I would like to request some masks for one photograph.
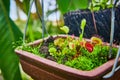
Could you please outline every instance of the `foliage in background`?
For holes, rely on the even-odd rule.
[[[19,5],[19,7],[24,13],[28,14],[29,6],[30,0],[23,0],[23,2],[22,2],[19,0],[15,0],[17,5],[18,7]]]
[[[113,6],[112,1],[113,0],[92,0],[91,4],[90,2],[90,7],[89,8],[94,10],[97,11],[101,9],[111,8]]]
[[[13,42],[19,40],[20,37],[22,37],[22,33],[21,32],[10,18],[9,16],[10,0],[0,0],[0,37],[1,35],[0,44],[0,68],[2,72],[2,74],[5,80],[21,80],[21,76],[19,68],[19,60],[15,53],[14,54],[14,49],[12,43]]]
[[[62,0],[56,0],[56,7],[55,10],[52,10],[52,11],[48,10],[48,12],[46,14],[49,13],[47,16],[53,13],[53,12],[55,12],[59,10],[63,13],[70,11],[70,10],[76,10],[76,9],[84,9],[88,7],[88,1],[87,0],[84,0],[84,1],[82,0],[79,1],[79,0],[72,1],[72,0],[66,0],[64,2]],[[29,26],[27,30],[27,38],[29,41],[33,41],[37,39],[41,38],[41,35],[42,35],[42,29],[41,28],[42,28],[41,22],[38,20],[39,19],[39,16],[37,15],[37,13],[34,13],[35,15],[37,15],[36,17],[38,18],[36,20],[33,18],[33,14],[31,16],[30,20],[29,20],[29,25],[28,25]],[[59,24],[58,25],[59,21],[58,22],[53,22],[56,23],[57,25],[54,26],[53,23],[50,22],[46,22],[46,27],[49,34],[58,34],[62,32],[60,30]],[[18,6],[22,10],[27,14],[27,12],[26,11],[28,11],[29,8],[29,4],[28,4],[30,2],[30,0],[23,0],[23,1],[20,1],[20,0],[15,0]],[[40,17],[41,17],[41,13],[42,13],[41,4],[40,4],[41,2],[39,2],[39,0],[36,0],[36,2],[35,2],[35,7],[37,5],[38,9],[37,10],[40,13]],[[34,26],[34,23],[37,21],[37,23],[39,22],[40,24],[37,25],[37,26]],[[57,5],[58,5],[58,8],[57,8]],[[49,12],[51,12],[50,14]],[[53,29],[52,27],[54,27]],[[44,2],[46,2],[44,1]],[[23,29],[25,29],[23,28]],[[67,6],[66,6],[67,5]],[[67,7],[67,8],[66,8]],[[38,35],[39,34],[39,35]]]
[[[61,14],[63,14],[72,10],[80,9],[84,9],[88,8],[88,2],[89,4],[88,0],[64,0],[66,1],[60,0],[56,0],[58,5],[59,10],[63,13]]]

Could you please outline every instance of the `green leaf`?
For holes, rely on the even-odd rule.
[[[86,9],[88,6],[88,0],[72,0],[73,3],[75,7],[75,9]]]
[[[12,48],[12,42],[14,42],[18,40],[20,36],[21,37],[22,37],[22,33],[20,31],[14,23],[9,17],[9,5],[10,7],[9,3],[10,4],[9,0],[5,1],[7,0],[0,0],[0,38],[1,36],[0,43],[0,68],[2,72],[3,76],[5,80],[21,80],[21,77],[19,67],[19,60],[17,56],[14,52],[14,48]]]
[[[65,1],[61,0],[56,0],[58,5],[59,10],[63,13],[63,14],[72,10],[81,9],[86,9],[88,6],[88,2],[90,1],[86,0],[63,0]]]
[[[19,0],[15,0],[17,5],[18,7],[19,5],[19,7],[24,13],[28,14],[29,9],[30,5],[30,0],[23,0],[22,2]]]
[[[23,8],[25,13],[28,14],[29,9],[30,5],[29,7],[30,1],[31,0],[23,0]]]
[[[58,5],[59,10],[64,14],[65,13],[68,11],[68,8],[70,0],[63,0],[65,1],[61,0],[56,0]]]

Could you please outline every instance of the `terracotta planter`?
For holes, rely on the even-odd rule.
[[[89,71],[83,71],[75,69],[72,68],[61,64],[59,64],[55,62],[38,56],[28,52],[21,50],[15,50],[15,51],[20,58],[20,62],[24,71],[34,79],[37,80],[103,80],[102,77],[109,72],[110,72],[112,67],[114,63],[114,59],[112,60],[110,60],[99,67],[93,70]],[[111,78],[107,79],[108,80],[120,80],[120,75],[119,77],[120,71],[119,69]],[[39,44],[42,40],[38,40],[34,42],[29,44],[30,45],[35,45]],[[119,65],[120,63],[120,58],[119,60]]]

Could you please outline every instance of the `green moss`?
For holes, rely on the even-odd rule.
[[[38,46],[29,46],[23,45],[22,47],[18,47],[18,49],[23,49],[21,50],[27,51],[36,55],[43,57],[45,57],[45,54],[41,54],[39,51],[39,49],[41,45],[41,44]]]
[[[77,69],[84,70],[91,70],[103,64],[108,61],[109,47],[107,46],[96,46],[95,48],[94,46],[94,51],[91,53],[90,53],[86,50],[83,48],[81,48],[81,50],[82,54],[77,58],[73,59],[74,60],[68,61],[64,64],[66,65]],[[115,57],[116,56],[117,48],[113,48],[113,57]]]
[[[93,66],[92,60],[84,56],[80,56],[80,57],[74,59],[74,60],[68,61],[64,64],[66,65],[77,69],[84,70],[89,70],[93,69],[94,65]]]

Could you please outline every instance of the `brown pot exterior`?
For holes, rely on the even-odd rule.
[[[112,60],[110,60],[104,64],[97,68],[93,70],[89,71],[83,71],[75,69],[72,68],[61,64],[59,64],[55,62],[38,56],[28,52],[20,50],[15,50],[15,51],[20,58],[20,62],[24,71],[29,75],[35,80],[103,80],[102,77],[106,74],[111,71],[112,66],[114,63],[114,59]],[[118,70],[111,78],[107,79],[104,79],[106,80],[120,80],[120,70]],[[36,45],[40,43],[41,41],[42,40],[37,40],[39,41],[36,41],[30,44],[31,45]],[[120,63],[120,58],[119,60],[119,65]]]

